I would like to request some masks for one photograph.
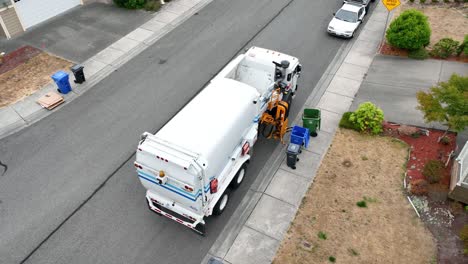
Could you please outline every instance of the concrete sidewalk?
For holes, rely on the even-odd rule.
[[[77,84],[73,83],[73,76],[70,72],[70,80],[73,91],[64,95],[65,103],[51,111],[42,108],[35,102],[38,98],[49,92],[58,90],[54,83],[50,83],[35,93],[14,104],[0,109],[0,138],[3,138],[32,124],[54,112],[72,101],[134,57],[150,46],[184,21],[200,10],[213,0],[179,0],[169,2],[156,13],[148,21],[88,59],[80,63],[84,66],[84,70],[87,81],[82,84]]]

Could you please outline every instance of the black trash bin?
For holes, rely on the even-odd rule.
[[[292,143],[289,143],[287,150],[287,166],[293,169],[296,169],[296,162],[300,160],[296,157],[300,154],[301,150],[301,145],[296,144]]]
[[[77,65],[72,66],[70,69],[74,75],[75,77],[74,83],[75,82],[80,84],[86,81],[84,73],[84,67],[81,65],[75,64]]]

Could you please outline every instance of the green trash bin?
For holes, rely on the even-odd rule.
[[[308,128],[311,136],[316,137],[317,135],[317,130],[320,130],[321,120],[321,113],[319,109],[309,109],[305,108],[303,114],[302,119],[304,128]]]

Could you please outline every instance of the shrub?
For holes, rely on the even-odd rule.
[[[427,51],[424,47],[422,47],[416,50],[410,50],[408,54],[408,57],[414,59],[423,60],[428,58],[429,57],[429,53]]]
[[[426,178],[429,183],[435,183],[439,182],[443,174],[444,168],[445,167],[442,161],[438,160],[429,160],[424,166],[422,173]]]
[[[362,200],[363,201],[358,201],[356,204],[357,206],[363,208],[367,208],[367,204],[366,201]]]
[[[336,258],[333,256],[331,256],[328,258],[330,262],[335,263],[336,262]]]
[[[437,0],[431,0],[432,3],[437,3],[439,1]]]
[[[355,130],[359,131],[358,127],[352,122],[349,119],[353,112],[345,112],[342,117],[339,123],[339,127],[342,128],[348,129]]]
[[[449,3],[451,1],[449,0],[444,0],[444,3]]]
[[[463,54],[468,56],[468,35],[465,35],[463,42],[460,44],[457,50],[457,56],[460,56],[463,52]]]
[[[446,136],[444,136],[440,139],[440,143],[442,143],[444,145],[449,145],[451,141],[450,137]]]
[[[160,0],[148,0],[145,5],[144,9],[148,11],[156,11],[160,9],[161,7],[161,5]]]
[[[321,231],[319,231],[318,236],[319,239],[326,240],[327,238],[327,237],[326,233],[325,233]]]
[[[378,134],[383,131],[382,124],[384,117],[383,111],[375,105],[370,102],[366,102],[361,104],[360,104],[358,108],[355,112],[350,115],[349,120],[356,125],[359,131],[368,132],[372,134]]]
[[[423,4],[427,1],[425,0],[420,0],[420,3]]]
[[[142,8],[145,6],[146,0],[113,0],[114,2],[117,6],[126,8],[131,9],[137,9]]]
[[[459,42],[454,40],[450,38],[444,38],[435,44],[431,52],[431,55],[442,58],[447,58],[451,55],[457,52],[458,46],[459,46]]]
[[[412,50],[416,50],[429,45],[431,32],[427,18],[423,13],[414,9],[410,9],[405,11],[391,23],[386,33],[386,38],[390,45],[400,48],[405,49]]]
[[[415,1],[413,0],[409,0],[409,2],[413,3]]]
[[[427,181],[423,179],[418,179],[414,181],[413,181],[410,186],[410,192],[415,195],[424,195],[428,193],[428,187],[429,185]]]

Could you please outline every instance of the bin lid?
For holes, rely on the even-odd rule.
[[[83,69],[84,67],[84,66],[77,64],[74,65],[69,69],[73,72],[75,72]]]
[[[52,79],[57,81],[61,80],[65,78],[68,78],[69,74],[64,71],[58,71],[51,76]]]
[[[299,153],[300,148],[301,146],[297,144],[291,143],[288,144],[287,152],[292,153],[294,154]]]

